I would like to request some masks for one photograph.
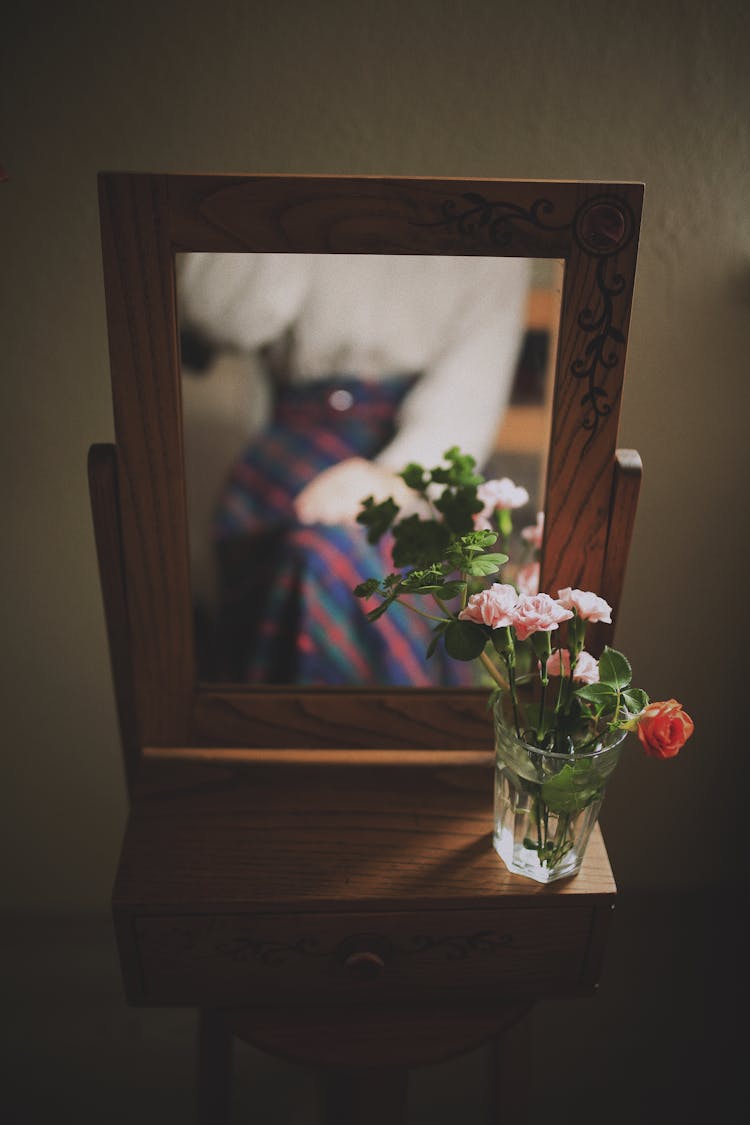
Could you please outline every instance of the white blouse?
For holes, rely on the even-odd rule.
[[[178,300],[181,319],[217,346],[249,353],[288,337],[291,346],[286,360],[289,377],[300,384],[345,375],[371,380],[418,372],[422,375],[400,407],[397,435],[376,460],[397,472],[411,459],[429,467],[440,462],[446,449],[456,444],[474,456],[480,466],[487,460],[509,398],[525,328],[525,307],[529,281],[529,261],[521,258],[409,256],[193,253],[181,256],[178,271]]]

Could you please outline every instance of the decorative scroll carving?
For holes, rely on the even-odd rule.
[[[459,196],[467,205],[460,211],[455,200],[447,200],[441,206],[442,218],[430,223],[421,223],[416,225],[433,227],[453,225],[461,236],[475,238],[481,231],[492,246],[506,249],[512,242],[518,223],[525,222],[541,230],[550,231],[564,231],[570,227],[570,223],[555,224],[547,222],[544,217],[554,212],[554,204],[548,199],[538,199],[528,209],[505,201],[488,201],[480,193],[467,192]]]
[[[625,291],[626,279],[616,271],[608,282],[607,278],[608,258],[602,256],[597,264],[596,279],[600,300],[598,309],[588,306],[581,311],[577,318],[578,325],[589,337],[583,353],[570,364],[570,371],[574,377],[587,383],[587,389],[579,402],[585,409],[582,426],[591,433],[581,452],[586,451],[594,437],[601,418],[606,417],[611,410],[607,392],[602,384],[606,372],[616,366],[618,359],[617,347],[625,345],[625,338],[621,330],[613,325],[614,299]]]
[[[270,967],[282,965],[293,957],[334,957],[340,960],[356,946],[363,949],[371,945],[386,958],[394,954],[414,956],[439,950],[444,951],[446,958],[452,960],[463,960],[473,955],[483,955],[496,953],[511,946],[514,942],[510,933],[498,935],[493,930],[485,930],[473,934],[436,937],[420,934],[413,936],[400,946],[382,934],[356,934],[325,949],[317,939],[305,938],[292,942],[257,939],[251,936],[242,936],[216,945],[216,953],[236,962],[246,962],[253,958]]]
[[[425,935],[417,935],[411,939],[408,945],[396,948],[398,952],[404,954],[417,954],[443,948],[448,960],[463,960],[474,954],[496,953],[513,945],[512,934],[495,935],[494,931],[486,930],[470,935],[448,936],[435,939]]]
[[[235,962],[246,962],[252,958],[257,958],[262,964],[273,967],[286,963],[291,956],[306,957],[327,957],[331,955],[331,949],[321,949],[319,940],[312,938],[305,938],[289,943],[272,940],[261,940],[243,936],[217,945],[216,952]]]

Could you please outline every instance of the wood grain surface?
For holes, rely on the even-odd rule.
[[[597,979],[615,886],[600,833],[594,833],[580,874],[547,886],[509,874],[491,845],[493,771],[485,767],[393,768],[352,765],[342,767],[175,765],[149,762],[139,775],[112,901],[126,989],[131,1002],[205,1006],[384,1005],[523,997],[589,991]]]
[[[113,899],[115,906],[179,909],[186,913],[208,907],[278,912],[338,910],[344,902],[350,910],[486,908],[496,906],[500,897],[542,906],[550,899],[615,894],[615,885],[599,830],[592,835],[582,871],[577,876],[546,886],[509,874],[491,846],[493,775],[492,767],[446,767],[300,766],[143,763],[127,825]]]

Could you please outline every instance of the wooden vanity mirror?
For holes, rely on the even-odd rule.
[[[351,749],[368,758],[450,755],[490,748],[485,690],[465,688],[251,686],[200,682],[196,672],[193,595],[190,563],[176,269],[177,256],[194,252],[278,255],[393,255],[554,260],[562,265],[559,321],[551,374],[552,390],[543,506],[546,516],[540,588],[551,591],[567,585],[604,592],[617,433],[643,190],[640,184],[623,184],[365,177],[101,174],[99,180],[104,270],[116,441],[116,477],[129,658],[138,749],[146,756],[230,758],[336,756]]]

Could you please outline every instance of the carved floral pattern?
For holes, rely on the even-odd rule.
[[[463,960],[473,955],[494,954],[512,945],[512,934],[497,935],[494,931],[485,930],[473,934],[436,937],[421,934],[415,935],[400,946],[383,935],[375,934],[361,935],[360,946],[373,945],[386,954],[417,955],[443,950],[446,958],[452,960]],[[236,962],[246,962],[253,958],[270,967],[279,966],[294,957],[341,957],[343,949],[351,948],[359,934],[326,948],[315,938],[303,938],[293,942],[257,939],[247,934],[216,945],[216,952]]]

